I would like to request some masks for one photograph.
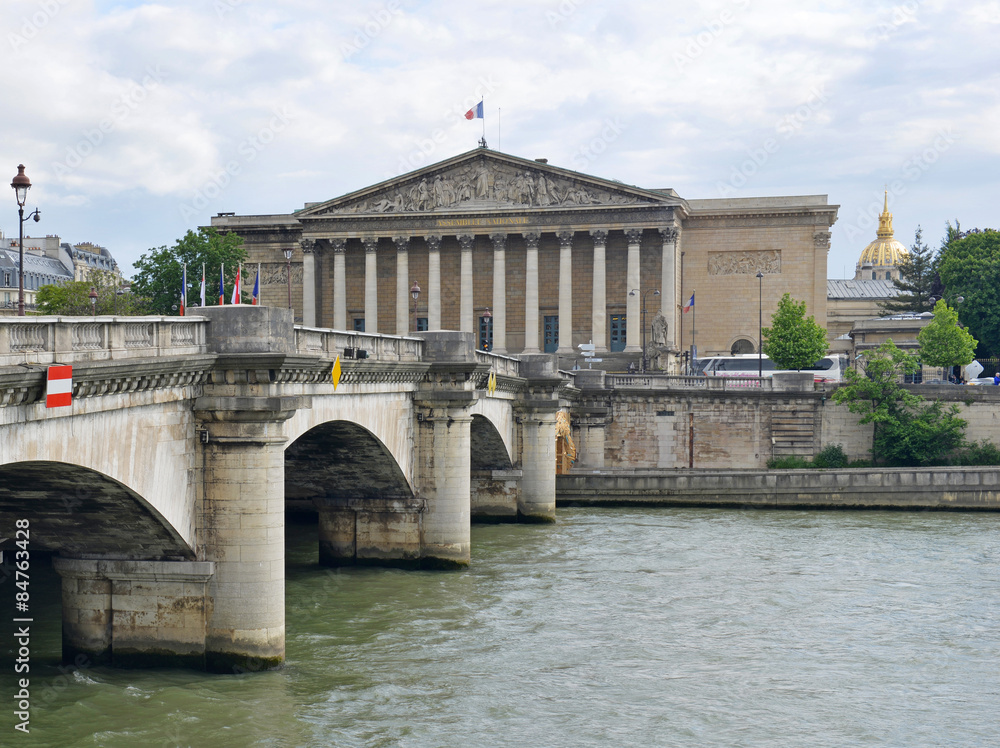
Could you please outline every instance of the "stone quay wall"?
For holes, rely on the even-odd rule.
[[[758,470],[702,471],[625,471],[580,473],[557,476],[557,506],[564,506],[721,506],[751,508],[839,508],[943,510],[1000,510],[1000,468],[925,468],[762,471]]]

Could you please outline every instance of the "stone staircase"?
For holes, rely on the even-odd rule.
[[[815,453],[816,443],[816,412],[813,402],[797,402],[776,405],[772,413],[771,427],[772,447],[772,457],[792,456],[812,457]]]

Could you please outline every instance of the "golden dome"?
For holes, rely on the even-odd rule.
[[[896,267],[902,259],[908,255],[908,251],[904,245],[895,239],[892,224],[892,214],[888,211],[886,190],[884,209],[879,219],[879,226],[876,240],[867,245],[862,252],[857,266],[859,270],[864,267],[869,266],[875,268]]]

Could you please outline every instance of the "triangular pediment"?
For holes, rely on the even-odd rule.
[[[537,210],[608,206],[645,205],[671,205],[680,202],[677,198],[521,158],[482,149],[476,150],[323,203],[312,205],[295,215],[299,218],[367,214],[437,214],[467,211],[482,212],[493,210],[528,209]]]

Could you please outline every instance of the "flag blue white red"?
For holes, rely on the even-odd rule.
[[[258,262],[258,266],[254,285],[252,295],[252,305],[259,305],[260,283],[260,265]]]
[[[476,106],[466,112],[465,117],[466,119],[471,120],[475,118],[484,118],[484,104],[481,100]]]
[[[238,266],[238,271],[234,282],[234,286],[231,300],[231,304],[238,305],[241,303],[241,282],[242,268],[241,263]]]
[[[182,284],[180,296],[179,313],[180,317],[185,315],[186,299],[186,288],[187,284],[186,271],[186,264],[184,263],[182,271]]]
[[[219,294],[219,305],[224,305],[224,263],[220,265],[220,271]]]
[[[694,292],[693,292],[687,305],[683,307],[683,312],[686,313],[690,310],[694,308],[695,304],[695,296]]]
[[[200,292],[200,303],[201,307],[206,307],[206,285],[205,266],[203,263],[203,269],[201,281]]]

